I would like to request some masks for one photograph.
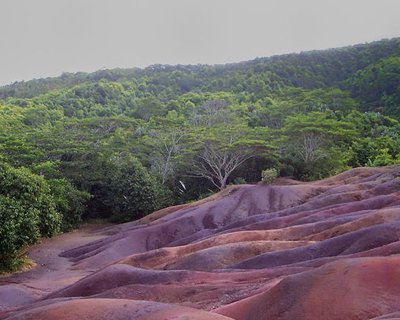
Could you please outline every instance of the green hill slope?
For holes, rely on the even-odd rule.
[[[0,161],[17,168],[22,167],[46,179],[58,210],[64,213],[65,228],[75,225],[82,216],[111,218],[117,221],[136,219],[160,207],[201,198],[230,184],[259,182],[263,172],[268,181],[280,176],[288,176],[304,180],[320,179],[356,166],[382,166],[400,163],[400,38],[342,48],[283,55],[224,65],[167,66],[157,65],[142,69],[123,69],[103,70],[92,73],[66,73],[58,77],[19,82],[0,88]]]

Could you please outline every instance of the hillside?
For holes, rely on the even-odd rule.
[[[144,69],[101,70],[94,73],[65,74],[59,77],[22,82],[0,88],[0,230],[6,240],[0,243],[0,272],[17,269],[21,249],[39,240],[77,227],[82,220],[93,218],[107,219],[114,222],[126,222],[139,219],[159,209],[202,199],[231,185],[255,184],[260,181],[286,177],[302,181],[313,181],[335,175],[351,168],[395,165],[400,163],[400,38],[395,38],[350,47],[277,56],[232,64],[213,66],[154,66]]]
[[[30,98],[57,89],[62,89],[86,83],[94,83],[104,80],[112,82],[125,82],[148,83],[151,87],[150,91],[155,95],[165,87],[173,89],[177,95],[192,91],[225,91],[255,93],[255,88],[246,82],[260,81],[272,92],[282,87],[288,86],[309,89],[337,86],[343,86],[343,82],[359,71],[386,58],[400,55],[400,38],[388,39],[366,44],[362,44],[343,48],[320,51],[303,52],[299,54],[287,54],[238,63],[211,66],[205,65],[180,65],[176,66],[162,65],[156,65],[144,68],[102,70],[92,73],[65,73],[58,77],[39,79],[23,82],[17,82],[0,88],[0,99],[5,99],[10,97],[19,98]],[[248,85],[247,89],[242,87]]]
[[[161,210],[141,220],[103,229],[108,237],[65,251],[62,255],[74,263],[71,271],[80,272],[79,279],[65,279],[71,284],[51,292],[42,291],[38,296],[37,288],[27,287],[10,278],[8,286],[0,287],[0,296],[21,289],[19,308],[15,309],[18,299],[14,301],[14,309],[3,305],[0,317],[4,319],[58,319],[220,319],[272,319],[276,320],[295,319],[394,319],[400,310],[398,299],[400,292],[399,274],[400,182],[400,167],[394,166],[381,168],[364,168],[354,169],[324,180],[306,183],[283,178],[272,185],[265,184],[232,186],[210,198],[182,206]]]

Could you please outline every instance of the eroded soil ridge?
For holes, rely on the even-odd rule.
[[[0,279],[0,318],[5,319],[184,319],[288,320],[293,319],[400,319],[400,171],[400,167],[358,168],[318,182],[304,183],[283,179],[272,185],[251,185],[233,186],[207,199],[195,203],[168,208],[152,214],[139,221],[87,232],[83,235],[78,232],[50,240],[46,252],[46,243],[36,249],[54,256],[47,266],[40,265],[30,272]],[[51,245],[59,240],[59,247]],[[33,259],[37,252],[32,250]]]

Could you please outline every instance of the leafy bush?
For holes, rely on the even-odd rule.
[[[293,165],[292,165],[288,163],[282,163],[280,166],[280,176],[286,177],[290,177],[294,176],[295,169],[294,169]]]
[[[49,179],[48,182],[50,186],[54,201],[57,211],[61,213],[62,217],[62,223],[61,227],[62,231],[67,231],[78,227],[84,213],[86,209],[85,203],[90,199],[90,194],[86,192],[78,190],[66,179]]]
[[[56,209],[62,216],[62,223],[61,227],[62,231],[67,231],[79,226],[79,222],[82,220],[82,216],[86,210],[86,203],[90,198],[90,194],[86,192],[78,190],[69,180],[63,178],[59,168],[61,163],[58,161],[48,161],[35,164],[31,167],[32,172],[44,177],[49,185]]]
[[[44,178],[34,174],[25,168],[14,168],[7,164],[1,162],[0,167],[0,269],[9,269],[15,261],[19,250],[25,245],[35,243],[40,236],[52,236],[60,230],[61,220],[61,216],[56,210],[53,198],[50,193],[50,189]]]
[[[269,168],[262,171],[262,182],[265,184],[270,184],[274,182],[278,176],[278,172],[277,169],[273,168]]]
[[[130,156],[120,158],[116,157],[111,160],[115,166],[115,170],[111,178],[111,200],[113,204],[113,220],[118,222],[123,221],[127,221],[140,218],[164,206],[159,200],[163,198],[163,188],[154,177],[150,175],[146,169],[137,158]]]
[[[394,158],[390,155],[389,150],[389,148],[384,148],[378,151],[378,153],[374,160],[368,159],[367,163],[366,165],[371,167],[392,165],[400,163],[399,159],[398,157]]]
[[[238,177],[234,179],[233,182],[234,185],[246,184],[248,182],[242,177]]]
[[[18,252],[24,245],[34,243],[40,236],[39,227],[38,229],[39,221],[38,212],[34,209],[28,210],[18,201],[0,194],[0,270],[4,270],[11,269],[16,259]]]

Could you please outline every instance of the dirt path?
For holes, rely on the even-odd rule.
[[[40,243],[29,248],[28,255],[37,265],[28,271],[0,277],[0,312],[27,304],[65,286],[75,282],[81,278],[97,270],[94,269],[76,270],[71,270],[72,262],[65,258],[59,256],[60,253],[66,250],[74,248],[105,237],[108,235],[101,231],[108,225],[102,224],[88,224],[82,226],[80,229],[54,237],[49,239],[45,239]]]

